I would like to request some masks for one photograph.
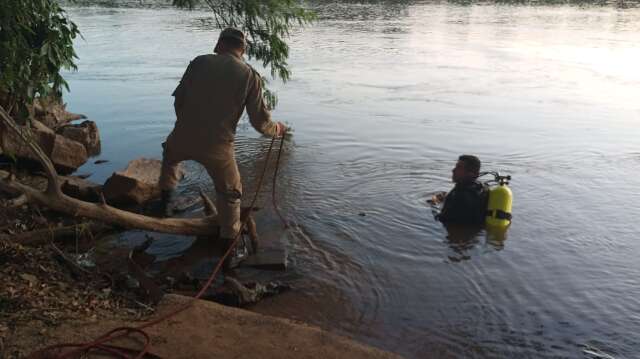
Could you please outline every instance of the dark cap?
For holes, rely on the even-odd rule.
[[[226,28],[220,32],[219,40],[223,39],[224,38],[230,38],[238,40],[242,42],[245,42],[245,36],[243,32],[235,28]]]

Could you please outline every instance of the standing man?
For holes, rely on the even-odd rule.
[[[477,180],[478,179],[481,166],[481,162],[478,157],[471,155],[461,155],[452,171],[452,180],[455,184],[454,188],[446,194],[446,198],[443,194],[434,195],[431,202],[435,204],[444,200],[440,213],[436,214],[435,218],[446,225],[452,224],[457,225],[484,225],[487,208],[488,194],[488,190],[486,186]]]
[[[242,59],[246,48],[245,34],[238,29],[228,28],[221,32],[213,54],[200,55],[191,61],[173,95],[175,99],[174,106],[177,118],[174,128],[163,145],[164,150],[160,180],[160,186],[162,190],[162,208],[164,216],[172,216],[170,205],[174,190],[179,180],[178,164],[183,160],[195,160],[204,166],[214,183],[216,193],[220,227],[220,237],[228,246],[241,229],[240,212],[242,185],[234,153],[234,141],[237,124],[245,108],[252,126],[259,132],[267,136],[284,136],[287,127],[280,122],[273,122],[262,95],[261,76]]]

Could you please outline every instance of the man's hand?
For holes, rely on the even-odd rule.
[[[280,122],[276,122],[276,133],[277,137],[283,137],[286,133],[288,129],[286,125],[284,123]]]
[[[431,196],[433,197],[429,200],[426,201],[429,203],[435,205],[439,204],[444,201],[445,198],[447,193],[445,192],[439,192]]]

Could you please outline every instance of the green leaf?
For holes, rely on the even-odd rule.
[[[69,20],[65,12],[58,4],[57,0],[0,0],[0,92],[10,93],[13,99],[20,109],[15,112],[20,116],[26,116],[27,112],[22,111],[22,105],[32,103],[36,96],[46,96],[49,92],[59,93],[63,87],[68,88],[67,84],[59,73],[62,68],[76,68],[74,61],[76,55],[73,49],[73,40],[79,33],[77,26]],[[12,16],[2,16],[9,13]]]

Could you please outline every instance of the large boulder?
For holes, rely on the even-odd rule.
[[[57,169],[62,173],[70,173],[74,171],[88,160],[88,155],[84,146],[79,142],[71,140],[59,135],[55,135],[55,139],[53,147],[49,155]]]
[[[95,122],[87,120],[79,124],[66,125],[58,129],[57,133],[67,138],[81,143],[84,145],[88,155],[93,156],[99,155],[101,150],[101,145],[100,138],[97,126]]]
[[[105,183],[103,187],[103,191],[106,201],[113,204],[142,204],[160,196],[161,191],[159,185],[159,179],[161,167],[161,160],[140,158],[130,161],[124,171],[115,172]]]
[[[32,139],[41,147],[44,152],[51,160],[59,172],[64,173],[69,173],[74,171],[88,160],[88,156],[85,148],[81,143],[66,138],[53,132],[47,128],[36,124],[31,130]],[[20,137],[3,126],[0,126],[0,154],[3,154],[37,161],[37,157]]]

